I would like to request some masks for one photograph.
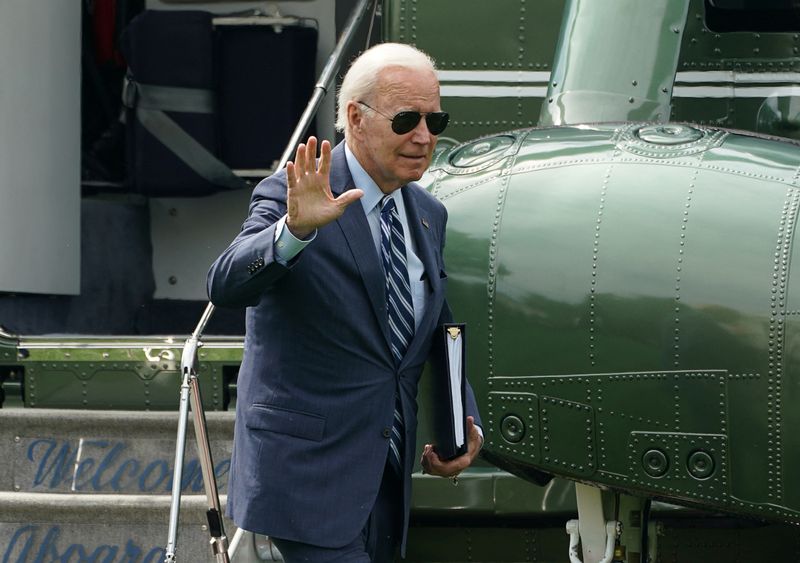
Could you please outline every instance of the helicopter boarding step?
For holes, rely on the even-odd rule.
[[[26,409],[0,409],[0,525],[0,563],[34,563],[58,560],[156,563],[163,560],[167,538],[178,412],[138,412]],[[181,509],[178,531],[177,561],[202,562],[215,560],[210,548],[205,512],[207,508],[200,465],[198,461],[193,433],[190,427],[184,466]],[[233,432],[234,412],[209,412],[206,417],[216,477],[220,491],[226,491]],[[226,531],[231,538],[236,530],[232,523],[226,521]]]

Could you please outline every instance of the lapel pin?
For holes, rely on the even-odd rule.
[[[429,229],[429,224],[426,218],[422,218],[421,221],[423,225],[426,229]]]

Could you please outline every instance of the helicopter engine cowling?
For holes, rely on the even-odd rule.
[[[800,407],[800,281],[790,273],[797,247],[794,243],[800,200],[800,146],[791,142],[690,125],[627,123],[519,130],[480,139],[438,152],[423,184],[446,205],[449,215],[446,254],[449,302],[457,319],[468,323],[467,368],[485,421],[485,456],[499,466],[528,479],[543,472],[677,503],[795,523],[800,522],[800,481],[790,478],[800,470]]]

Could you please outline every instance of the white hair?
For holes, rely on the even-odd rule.
[[[338,131],[346,131],[348,126],[347,105],[349,101],[360,101],[368,98],[374,92],[380,72],[388,67],[398,67],[424,71],[436,72],[435,64],[432,58],[415,47],[406,44],[396,43],[383,43],[371,47],[354,60],[346,74],[339,89],[337,101],[338,107],[336,125]]]

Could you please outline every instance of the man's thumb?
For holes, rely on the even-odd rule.
[[[340,207],[344,208],[363,197],[364,193],[361,189],[352,189],[346,191],[339,196],[336,200]]]

